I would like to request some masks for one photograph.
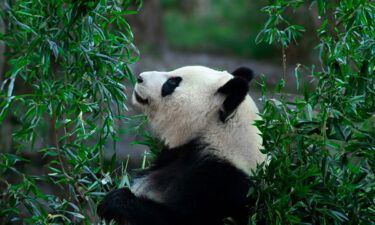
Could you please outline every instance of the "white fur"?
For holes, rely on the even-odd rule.
[[[219,111],[225,98],[222,94],[217,93],[217,90],[233,77],[231,74],[225,71],[219,71],[201,66],[187,66],[168,72],[145,72],[140,75],[144,81],[135,85],[135,91],[143,98],[149,101],[149,105],[143,105],[137,102],[133,95],[133,103],[141,108],[149,118],[153,129],[166,143],[171,148],[184,144],[197,137],[201,137],[214,148],[205,149],[220,157],[227,159],[234,165],[248,174],[255,168],[257,163],[262,163],[265,159],[265,155],[258,150],[262,147],[262,140],[259,134],[259,130],[253,125],[254,120],[259,119],[257,114],[258,110],[250,95],[242,102],[231,119],[224,123],[219,120]],[[176,76],[182,77],[182,81],[173,94],[163,98],[161,95],[162,86],[167,79]]]

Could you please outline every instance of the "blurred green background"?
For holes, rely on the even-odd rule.
[[[244,57],[249,57],[257,59],[261,59],[272,58],[275,54],[275,49],[265,44],[256,45],[255,40],[258,32],[261,28],[262,24],[265,19],[265,15],[260,14],[261,5],[251,1],[239,0],[235,2],[224,0],[213,1],[205,0],[195,1],[195,5],[186,4],[186,6],[183,5],[182,1],[166,0],[162,2],[162,7],[165,12],[162,17],[162,21],[165,28],[165,32],[166,38],[171,47],[182,50],[191,51],[202,51],[220,54],[227,54]]]

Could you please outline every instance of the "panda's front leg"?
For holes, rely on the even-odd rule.
[[[117,221],[121,224],[134,225],[172,225],[181,224],[178,218],[174,212],[172,212],[166,207],[149,199],[135,196],[128,188],[123,188],[112,191],[106,195],[104,199],[99,205],[97,210],[100,217],[108,221],[113,220]]]
[[[128,205],[129,200],[135,197],[129,190],[125,188],[123,188],[112,191],[106,195],[104,199],[99,205],[97,209],[98,215],[103,219],[108,220],[106,221],[115,220],[119,222],[124,222],[126,221],[122,221],[126,218],[124,216],[126,205]]]

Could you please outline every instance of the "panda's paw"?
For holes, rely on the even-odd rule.
[[[125,188],[121,188],[121,189],[114,190],[108,193],[105,197],[103,201],[98,205],[97,212],[100,218],[104,219],[108,221],[113,220],[119,221],[123,221],[125,216],[126,210],[127,202],[132,199],[136,197],[134,195],[129,189]]]

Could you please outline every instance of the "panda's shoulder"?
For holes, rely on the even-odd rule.
[[[195,139],[185,144],[174,148],[165,148],[159,153],[150,170],[158,170],[169,167],[168,172],[180,173],[185,172],[185,175],[194,179],[205,179],[209,178],[216,179],[222,176],[235,179],[247,178],[247,175],[237,168],[229,161],[217,154],[213,153],[218,151],[208,144],[199,139]]]
[[[198,140],[200,139],[195,139],[187,143],[176,147],[170,148],[166,146],[158,153],[155,160],[152,165],[150,169],[155,170],[160,169],[164,167],[169,166],[172,164],[181,163],[189,161],[198,161],[202,160],[202,156],[200,154],[204,149],[208,147],[208,145]]]

